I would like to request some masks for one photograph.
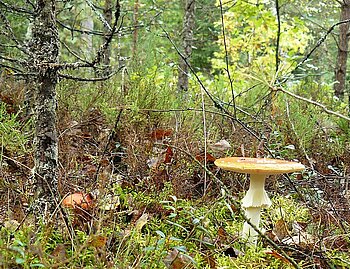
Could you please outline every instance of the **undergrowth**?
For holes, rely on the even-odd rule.
[[[247,125],[242,125],[218,111],[207,97],[200,98],[201,89],[185,101],[176,95],[170,70],[165,71],[151,68],[145,72],[133,73],[123,86],[115,81],[93,85],[75,82],[60,84],[58,122],[61,166],[59,188],[61,197],[73,192],[86,192],[94,194],[95,206],[86,212],[64,210],[57,216],[45,220],[39,225],[31,216],[30,168],[32,163],[29,126],[19,119],[19,113],[8,113],[2,104],[0,126],[2,155],[1,162],[0,195],[5,198],[0,205],[1,214],[0,241],[0,266],[7,268],[170,268],[294,268],[281,252],[282,250],[302,268],[345,268],[349,267],[348,252],[350,241],[348,232],[350,216],[344,187],[346,170],[350,163],[348,134],[349,130],[347,123],[326,114],[315,116],[319,109],[279,94],[271,106],[255,110],[256,102],[247,108],[237,99],[237,117]],[[239,235],[244,221],[236,202],[241,200],[249,183],[247,176],[220,171],[208,157],[243,156],[271,157],[301,161],[309,168],[302,174],[271,177],[267,180],[266,189],[272,195],[273,205],[262,213],[265,236],[259,240],[257,247],[249,247]],[[232,147],[218,151],[214,146],[218,140],[226,140]],[[165,138],[153,139],[156,132],[168,133]],[[342,110],[341,105],[332,102],[332,108]],[[254,96],[248,96],[246,100],[254,101]],[[205,165],[204,152],[209,154]],[[228,189],[224,192],[219,181]],[[279,247],[272,246],[269,239]],[[229,110],[231,105],[223,103]],[[258,134],[259,140],[251,134]],[[21,153],[27,156],[25,162]]]

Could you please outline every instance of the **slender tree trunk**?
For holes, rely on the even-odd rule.
[[[34,171],[34,186],[36,193],[37,210],[40,210],[41,215],[44,216],[48,213],[52,213],[56,206],[53,200],[57,197],[58,165],[58,140],[56,126],[56,87],[58,75],[57,69],[59,48],[59,38],[55,15],[56,9],[54,0],[38,0],[37,3],[36,15],[34,19],[32,34],[32,38],[29,44],[32,57],[31,61],[32,65],[32,71],[36,73],[36,84],[34,95],[35,134],[34,143],[35,148],[34,157],[35,164]]]
[[[109,45],[106,49],[103,59],[104,71],[104,75],[106,76],[110,74],[110,64],[111,52],[111,48]],[[112,24],[112,1],[110,0],[105,0],[104,15],[104,17],[107,23],[110,25]],[[105,33],[109,33],[109,29],[105,26]]]
[[[195,0],[186,0],[185,6],[185,10],[183,28],[183,55],[188,63],[191,56],[192,51],[193,39],[193,32],[195,24]],[[178,87],[178,91],[183,92],[188,90],[188,73],[189,69],[185,61],[181,57],[179,62]]]
[[[132,51],[132,55],[133,59],[135,59],[137,50],[138,32],[138,16],[139,4],[139,0],[135,0],[134,3],[133,23],[134,28],[133,30],[133,34]]]
[[[348,34],[350,23],[344,23],[339,26],[340,33],[339,34],[338,49],[337,64],[336,62],[335,77],[336,82],[334,85],[334,93],[338,98],[342,100],[344,98],[344,94],[346,86],[346,71],[347,67],[348,47]],[[340,21],[350,19],[350,0],[344,0],[341,6]]]
[[[24,105],[25,113],[26,117],[31,117],[34,113],[34,101],[35,83],[35,79],[32,78],[34,77],[27,77],[26,79],[26,83],[25,88],[26,86],[25,95]],[[33,24],[31,23],[29,23],[27,28],[26,39],[27,42],[31,42],[29,41],[32,40],[32,32]]]
[[[89,32],[92,32],[94,29],[93,13],[90,7],[84,2],[81,7],[82,8],[82,12],[84,15],[83,21],[82,19],[81,23],[81,29]],[[82,38],[84,46],[81,46],[81,49],[87,60],[92,60],[93,54],[94,56],[93,45],[93,35],[90,33],[84,33],[83,35],[82,33]]]

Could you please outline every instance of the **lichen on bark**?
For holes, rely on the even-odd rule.
[[[57,68],[59,49],[59,42],[58,31],[56,23],[56,12],[55,1],[51,0],[37,0],[37,10],[32,29],[32,36],[29,44],[29,48],[31,52],[29,61],[31,62],[30,71],[35,74],[34,100],[35,137],[34,140],[34,178],[35,198],[36,203],[35,210],[40,210],[41,215],[45,215],[54,211],[55,207],[55,197],[57,197],[58,171],[58,142],[56,126],[56,110],[57,106],[56,95],[56,86],[58,79],[58,72]]]

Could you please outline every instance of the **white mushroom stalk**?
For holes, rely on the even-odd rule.
[[[261,209],[270,207],[272,203],[266,192],[264,188],[265,183],[266,175],[262,174],[252,174],[250,177],[250,186],[245,196],[242,200],[242,207],[244,208],[246,217],[255,227],[259,229],[260,223],[260,219]],[[250,244],[256,244],[258,233],[252,226],[245,222],[243,226],[242,238],[247,239]]]

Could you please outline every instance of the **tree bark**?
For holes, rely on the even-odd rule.
[[[348,46],[348,34],[350,23],[344,23],[339,26],[340,33],[339,34],[337,62],[336,64],[335,75],[334,93],[339,99],[343,100],[346,86],[346,72],[347,68]],[[350,19],[350,0],[344,0],[341,6],[340,21]]]
[[[186,0],[185,6],[185,10],[183,28],[183,55],[188,63],[191,56],[192,51],[193,39],[193,32],[195,24],[195,0]],[[188,73],[189,69],[185,61],[180,57],[178,72],[178,91],[183,92],[188,90]]]
[[[93,32],[94,30],[94,26],[93,13],[90,7],[85,3],[84,2],[81,6],[82,12],[84,17],[81,22],[81,29],[89,32]],[[82,53],[85,55],[85,59],[89,61],[91,61],[93,57],[94,53],[93,46],[93,35],[90,33],[85,33],[83,34],[82,35],[82,39],[84,46],[81,46]]]
[[[133,33],[132,50],[132,58],[135,59],[137,50],[138,32],[138,16],[139,4],[139,0],[135,0],[134,3],[133,23],[133,28],[134,26]]]
[[[56,87],[58,76],[57,63],[58,65],[59,41],[58,31],[56,23],[56,9],[54,0],[38,0],[37,4],[32,33],[32,38],[29,44],[32,59],[30,59],[32,64],[31,70],[36,74],[36,80],[34,96],[34,109],[35,127],[34,150],[34,185],[36,193],[35,197],[37,208],[34,210],[41,210],[40,215],[44,216],[53,212],[56,206],[54,202],[58,193],[57,189],[58,181],[58,140],[56,126],[56,109],[57,105],[56,98]]]
[[[111,48],[112,47],[108,46],[103,57],[104,73],[105,76],[108,76],[110,73],[110,64],[111,52]],[[112,1],[110,0],[105,0],[105,4],[103,14],[104,12],[104,17],[107,23],[110,25],[112,24]],[[106,39],[109,32],[109,29],[105,26],[105,27]]]

